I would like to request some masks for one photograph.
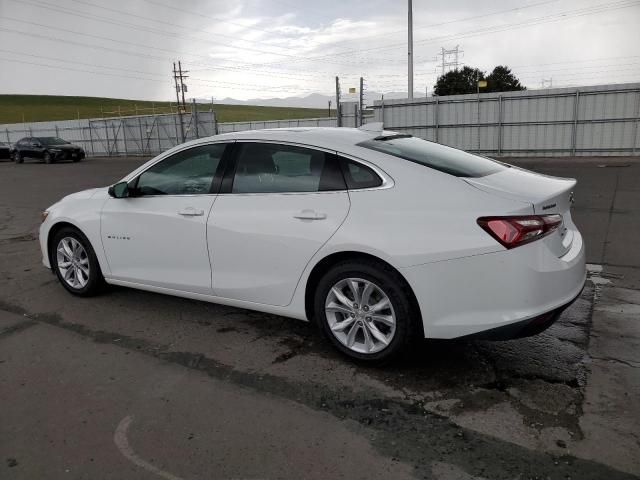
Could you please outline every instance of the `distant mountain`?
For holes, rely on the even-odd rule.
[[[332,101],[332,108],[335,108],[335,96],[325,95],[317,93],[313,93],[305,96],[295,96],[280,98],[275,98],[261,99],[257,98],[245,100],[240,100],[232,98],[215,99],[214,103],[233,105],[247,105],[264,106],[287,107],[318,108],[328,108],[328,102]],[[372,105],[375,100],[381,100],[382,93],[370,91],[365,93],[365,104]],[[383,95],[387,99],[407,98],[407,94],[403,92],[388,92]],[[343,101],[358,101],[358,94],[343,94]],[[205,103],[210,101],[210,99],[196,99]]]

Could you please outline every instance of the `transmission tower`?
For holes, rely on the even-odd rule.
[[[553,88],[553,79],[551,78],[545,79],[543,78],[540,83],[541,89],[549,88]]]
[[[464,52],[459,48],[459,45],[456,45],[456,47],[452,49],[445,49],[443,46],[441,49],[441,53],[438,55],[442,57],[441,70],[441,75],[443,75],[448,71],[453,70],[457,70],[460,63],[459,58],[460,54]]]

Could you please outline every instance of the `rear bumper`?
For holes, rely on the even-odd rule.
[[[569,302],[555,309],[530,319],[525,320],[498,327],[462,337],[463,338],[477,340],[490,340],[494,341],[518,339],[536,335],[551,327],[559,318],[564,311],[580,297],[582,289],[574,299]]]
[[[514,249],[400,269],[416,295],[422,316],[425,338],[455,338],[481,334],[485,331],[488,336],[510,338],[534,334],[552,324],[564,308],[577,298],[582,290],[586,279],[585,250],[582,237],[576,228],[570,250],[561,257],[556,256],[544,241],[539,241]]]

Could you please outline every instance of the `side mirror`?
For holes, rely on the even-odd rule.
[[[109,187],[108,192],[109,195],[114,198],[125,198],[129,197],[129,187],[127,182],[120,182],[116,184]]]

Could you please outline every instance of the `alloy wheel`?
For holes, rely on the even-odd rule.
[[[82,244],[76,239],[72,237],[64,237],[59,241],[56,251],[57,263],[58,269],[63,280],[71,287],[75,289],[83,289],[87,284],[90,277],[90,269],[89,258],[86,250]]]
[[[325,314],[330,330],[339,342],[352,351],[365,354],[377,353],[387,347],[393,339],[396,329],[396,316],[390,300],[386,293],[378,286],[372,282],[361,278],[346,278],[338,282],[330,289],[325,302]]]

